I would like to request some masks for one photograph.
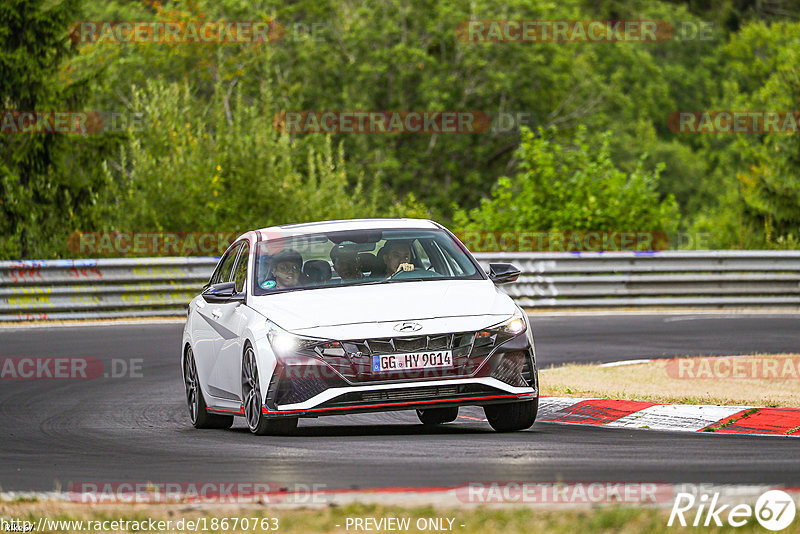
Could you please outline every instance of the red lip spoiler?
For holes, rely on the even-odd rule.
[[[262,413],[269,415],[277,415],[291,413],[302,413],[341,410],[354,410],[386,407],[441,403],[456,402],[465,402],[483,400],[490,400],[510,398],[517,398],[535,395],[534,393],[525,393],[521,394],[514,394],[487,396],[472,397],[452,399],[440,399],[420,401],[412,401],[389,403],[374,404],[339,407],[313,408],[302,410],[283,410],[269,411],[266,407],[262,407]]]

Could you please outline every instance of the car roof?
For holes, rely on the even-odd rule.
[[[369,219],[351,219],[310,222],[275,226],[260,229],[255,231],[259,239],[269,239],[279,236],[293,236],[324,232],[355,230],[386,229],[402,229],[406,228],[425,229],[438,229],[442,227],[431,220],[406,218],[373,218]],[[247,236],[250,231],[239,238]]]

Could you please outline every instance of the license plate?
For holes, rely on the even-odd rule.
[[[372,368],[373,372],[398,371],[407,370],[453,367],[452,351],[447,350],[445,351],[436,351],[409,353],[404,354],[372,355]]]

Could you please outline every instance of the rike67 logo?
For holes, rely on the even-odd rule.
[[[702,493],[698,496],[691,493],[680,492],[676,496],[667,525],[672,526],[676,523],[684,527],[688,525],[696,527],[723,526],[724,522],[733,527],[740,527],[749,523],[754,517],[759,524],[766,529],[773,531],[783,530],[791,524],[796,514],[796,505],[793,499],[787,492],[780,490],[771,490],[759,495],[754,507],[747,504],[719,504],[720,495],[717,491],[712,494]]]

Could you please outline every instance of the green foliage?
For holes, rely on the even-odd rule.
[[[269,78],[281,110],[470,110],[521,118],[508,128],[495,126],[483,134],[338,134],[335,141],[344,143],[348,172],[375,177],[400,196],[412,192],[441,216],[447,217],[452,202],[470,208],[490,192],[498,177],[514,169],[520,122],[535,129],[557,126],[561,135],[569,136],[580,123],[592,131],[613,130],[612,151],[622,166],[632,171],[644,152],[675,154],[659,144],[672,135],[666,130],[665,113],[705,96],[710,87],[709,65],[695,61],[698,56],[709,55],[716,43],[696,41],[641,45],[633,43],[472,43],[458,39],[458,24],[471,19],[515,19],[570,20],[607,17],[612,13],[594,12],[575,0],[553,3],[518,0],[503,3],[500,12],[496,0],[419,2],[412,6],[398,0],[371,5],[351,1],[323,2],[304,0],[289,4],[272,0],[250,7],[239,0],[201,1],[189,4],[169,3],[145,16],[160,20],[220,19],[237,20],[275,17],[287,31],[283,41],[266,46],[228,45],[98,44],[87,48],[80,58],[80,66],[107,65],[103,94],[107,98],[131,84],[139,85],[154,75],[168,81],[189,80],[199,97],[210,95],[217,78],[237,79],[245,97],[258,98],[258,81]],[[682,203],[688,203],[701,181],[702,166],[676,157],[665,172],[664,194],[674,179]],[[681,10],[660,3],[622,13],[628,18],[698,20]],[[110,18],[105,11],[86,15],[90,20]],[[659,162],[649,159],[643,164],[652,171]],[[102,10],[103,3],[85,9]],[[215,67],[221,61],[225,74]]]
[[[586,129],[579,128],[569,144],[562,144],[554,139],[555,132],[540,130],[536,136],[530,130],[523,130],[522,142],[518,151],[519,171],[514,177],[504,177],[499,180],[491,198],[483,200],[478,208],[468,211],[456,210],[455,222],[461,231],[508,231],[634,230],[673,232],[676,227],[678,211],[674,199],[670,197],[660,200],[656,190],[660,169],[647,171],[640,165],[631,172],[625,172],[616,166],[609,153],[609,134],[604,135],[600,147],[589,146]]]
[[[780,133],[752,134],[725,137],[716,143],[708,142],[707,153],[715,156],[713,173],[726,176],[720,180],[725,186],[718,194],[716,202],[696,219],[695,228],[716,235],[714,246],[722,248],[800,248],[800,146],[797,142],[798,133]],[[746,25],[719,51],[726,64],[724,92],[716,109],[764,111],[800,110],[800,23],[778,23],[769,25],[759,22]]]
[[[272,128],[272,96],[264,83],[259,104],[245,102],[240,93],[221,83],[217,84],[208,107],[199,114],[189,85],[148,82],[145,87],[133,90],[132,111],[142,115],[145,128],[129,130],[130,141],[121,149],[119,158],[108,161],[105,167],[109,180],[116,184],[117,191],[114,217],[110,218],[108,230],[237,232],[259,227],[312,220],[378,216],[381,209],[376,188],[360,179],[350,188],[346,175],[342,148],[332,146],[330,138],[317,138],[317,144],[302,149],[287,135]]]
[[[559,230],[692,230],[712,233],[714,247],[800,247],[800,148],[794,135],[679,134],[668,130],[666,116],[675,110],[800,110],[799,31],[795,1],[583,0],[386,1],[370,4],[348,0],[247,1],[243,0],[144,1],[134,0],[10,0],[0,5],[0,95],[3,110],[95,110],[144,114],[140,129],[84,136],[0,135],[0,258],[65,256],[67,236],[76,231],[235,231],[276,223],[360,216],[430,216],[465,228]],[[473,110],[515,117],[537,134],[522,133],[520,121],[479,134],[384,134],[286,135],[272,127],[274,114],[290,110]],[[458,24],[471,20],[666,20],[676,27],[714,25],[709,39],[675,39],[658,43],[472,43],[458,39]],[[75,20],[142,21],[265,20],[276,19],[286,31],[281,42],[262,44],[97,43],[72,46],[66,36]]]
[[[114,144],[115,138],[91,139],[77,135],[52,135],[37,133],[12,133],[0,136],[0,258],[49,257],[66,252],[66,237],[72,229],[91,222],[96,193],[104,187],[102,174],[96,164]],[[74,52],[67,37],[67,26],[77,15],[77,1],[48,2],[43,0],[13,0],[0,4],[0,110],[47,111],[80,110],[88,92],[88,80],[79,78],[68,81],[64,68],[68,59]]]

